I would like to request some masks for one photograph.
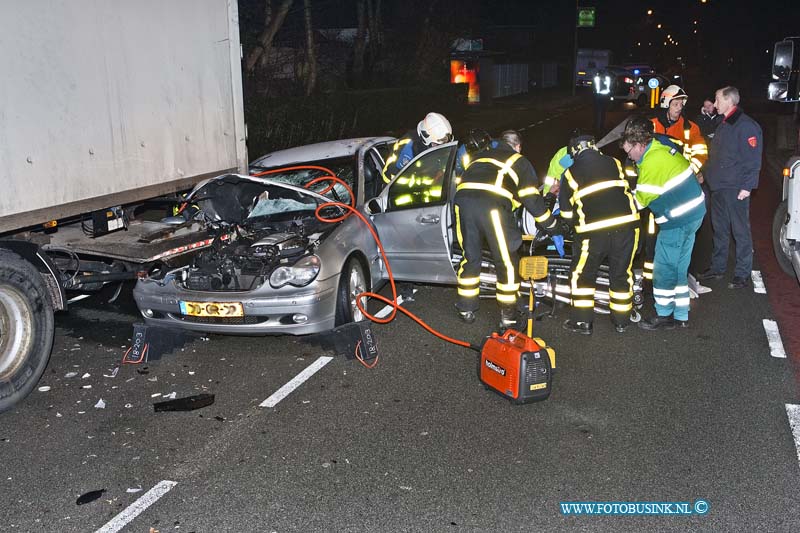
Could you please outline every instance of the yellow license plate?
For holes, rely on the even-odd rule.
[[[180,301],[180,307],[182,315],[202,317],[240,317],[244,316],[243,305],[239,302],[202,302]]]

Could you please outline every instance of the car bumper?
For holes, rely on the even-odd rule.
[[[336,301],[339,276],[335,276],[323,281],[317,280],[310,286],[291,295],[259,295],[257,291],[247,293],[191,291],[180,288],[172,282],[163,285],[147,280],[139,281],[133,291],[135,301],[146,323],[159,326],[199,332],[246,335],[290,334],[295,335],[311,334],[329,330],[335,326]],[[201,302],[242,303],[244,316],[227,318],[215,317],[192,317],[181,313],[180,301]]]

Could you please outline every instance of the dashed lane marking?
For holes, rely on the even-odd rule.
[[[95,533],[115,533],[119,531],[150,506],[172,489],[178,483],[174,481],[165,480],[160,482],[99,529]]]
[[[763,281],[762,276],[760,271],[752,271],[751,276],[753,284],[753,288],[755,293],[766,294],[766,290],[765,285]]]
[[[773,320],[763,319],[763,326],[765,330],[770,348],[771,356],[779,358],[786,358],[786,355],[780,335],[777,323]]]
[[[273,407],[285,398],[298,387],[331,361],[334,357],[322,356],[279,389],[258,406],[263,407]]]
[[[790,426],[793,436],[798,457],[798,461],[800,461],[800,405],[786,404],[785,406]]]

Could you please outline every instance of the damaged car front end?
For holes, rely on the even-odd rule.
[[[297,170],[267,178],[231,174],[211,179],[195,188],[186,201],[197,206],[213,239],[211,245],[192,255],[187,264],[172,268],[162,265],[137,282],[133,296],[147,323],[206,332],[246,334],[303,334],[324,331],[342,323],[360,319],[360,312],[355,305],[355,295],[370,289],[370,281],[380,277],[376,246],[354,216],[335,223],[321,221],[315,214],[321,205],[333,201],[350,202],[348,190],[323,184],[308,189],[292,184],[311,181],[319,172]],[[341,207],[327,206],[318,213],[324,217],[336,217],[345,213]]]

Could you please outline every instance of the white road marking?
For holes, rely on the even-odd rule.
[[[99,529],[95,533],[114,533],[119,531],[150,506],[172,489],[178,483],[174,481],[165,480],[160,482]]]
[[[394,306],[387,305],[379,311],[373,315],[379,318],[383,318],[389,315]],[[397,301],[398,306],[403,304],[404,300],[402,296],[398,296]],[[412,295],[417,293],[417,289],[413,289]]]
[[[751,271],[751,277],[753,282],[753,286],[754,292],[762,294],[766,294],[766,290],[765,285],[763,281],[762,276],[760,271]]]
[[[770,348],[771,356],[779,358],[786,358],[786,354],[782,342],[777,323],[773,320],[763,319],[763,326],[765,330]]]
[[[321,357],[284,385],[263,402],[260,405],[260,407],[273,407],[281,401],[318,371],[331,361],[334,357],[322,356]]]
[[[785,404],[787,415],[792,432],[798,457],[798,461],[800,461],[800,405]]]
[[[73,297],[72,299],[68,300],[68,303],[74,303],[79,301],[90,297],[90,295],[88,294],[83,294]]]
[[[539,123],[533,123],[531,124],[530,124],[526,127],[530,128],[534,127]]]

